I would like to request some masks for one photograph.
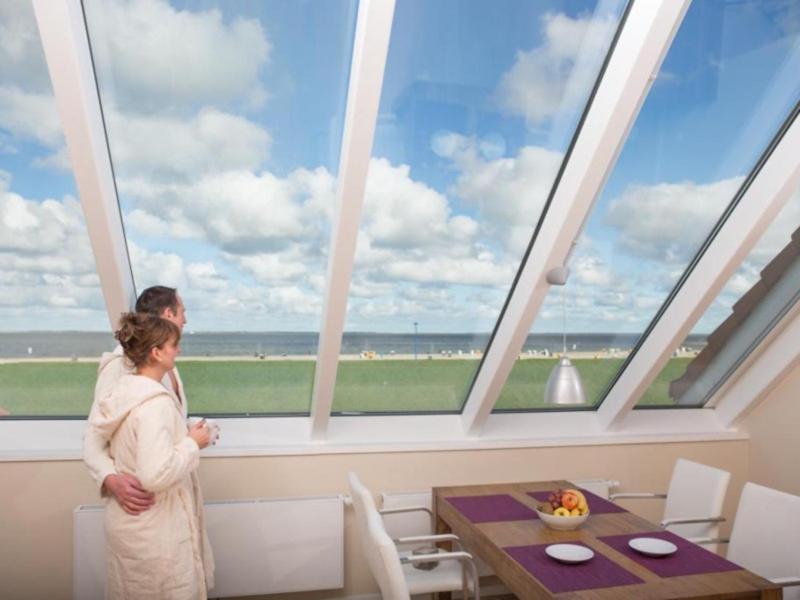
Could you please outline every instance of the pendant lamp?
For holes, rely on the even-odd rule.
[[[544,400],[546,405],[586,405],[586,398],[578,370],[571,362],[567,356],[566,331],[566,301],[564,285],[567,277],[563,277],[563,283],[558,283],[562,288],[562,337],[563,349],[561,358],[549,376],[546,386]]]

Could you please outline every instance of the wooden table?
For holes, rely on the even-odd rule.
[[[660,528],[629,512],[594,514],[577,530],[564,532],[548,529],[540,519],[483,523],[474,524],[447,501],[447,497],[499,494],[507,494],[534,510],[538,502],[526,493],[574,487],[566,481],[539,482],[439,487],[433,489],[433,504],[437,522],[437,533],[454,532],[469,550],[490,565],[496,574],[519,599],[589,599],[593,600],[630,599],[654,600],[665,599],[722,599],[757,598],[779,600],[782,596],[780,587],[748,571],[744,570],[662,578],[597,539],[599,536],[651,532]],[[503,547],[579,541],[591,547],[641,579],[645,583],[554,594],[504,551]]]

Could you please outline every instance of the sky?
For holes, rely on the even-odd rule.
[[[136,288],[158,283],[178,286],[187,304],[190,331],[318,331],[320,325],[357,4],[356,0],[192,2],[85,0],[84,4]],[[547,1],[499,0],[480,2],[398,0],[384,79],[348,304],[346,330],[410,333],[416,321],[421,332],[488,333],[493,328],[622,15],[624,0]],[[694,0],[570,259],[571,277],[566,289],[570,332],[642,332],[800,96],[800,7],[790,0],[740,2]],[[30,0],[0,2],[0,329],[106,330],[108,323]],[[795,196],[695,329],[710,332],[800,223],[800,203]],[[552,290],[533,326],[534,332],[560,331],[560,290]]]

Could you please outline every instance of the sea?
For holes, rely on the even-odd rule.
[[[180,343],[183,357],[250,356],[278,357],[285,356],[313,356],[317,354],[318,334],[306,332],[185,332]],[[373,352],[379,355],[462,355],[473,356],[485,350],[491,334],[408,333],[404,334],[365,332],[346,332],[343,336],[341,354],[356,355],[362,352]],[[116,343],[111,333],[76,331],[0,332],[0,358],[78,358],[97,357],[115,347]],[[631,350],[642,334],[586,333],[568,334],[567,345],[569,350],[581,352],[602,352]],[[522,352],[551,353],[560,352],[562,348],[562,335],[558,333],[529,334]],[[682,345],[688,350],[700,350],[705,344],[706,335],[692,334]]]

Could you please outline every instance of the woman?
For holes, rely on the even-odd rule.
[[[202,498],[196,473],[200,450],[209,444],[211,434],[204,420],[188,430],[177,397],[161,384],[164,375],[173,368],[179,351],[180,329],[171,322],[149,314],[131,313],[122,316],[116,336],[127,358],[135,367],[134,373],[122,377],[108,396],[100,402],[99,428],[110,444],[110,452],[118,472],[135,475],[146,489],[156,495],[151,509],[135,516],[128,513],[112,498],[106,500],[105,527],[107,545],[107,597],[113,599],[193,600],[207,598],[207,590],[213,586],[213,560],[204,527]]]

